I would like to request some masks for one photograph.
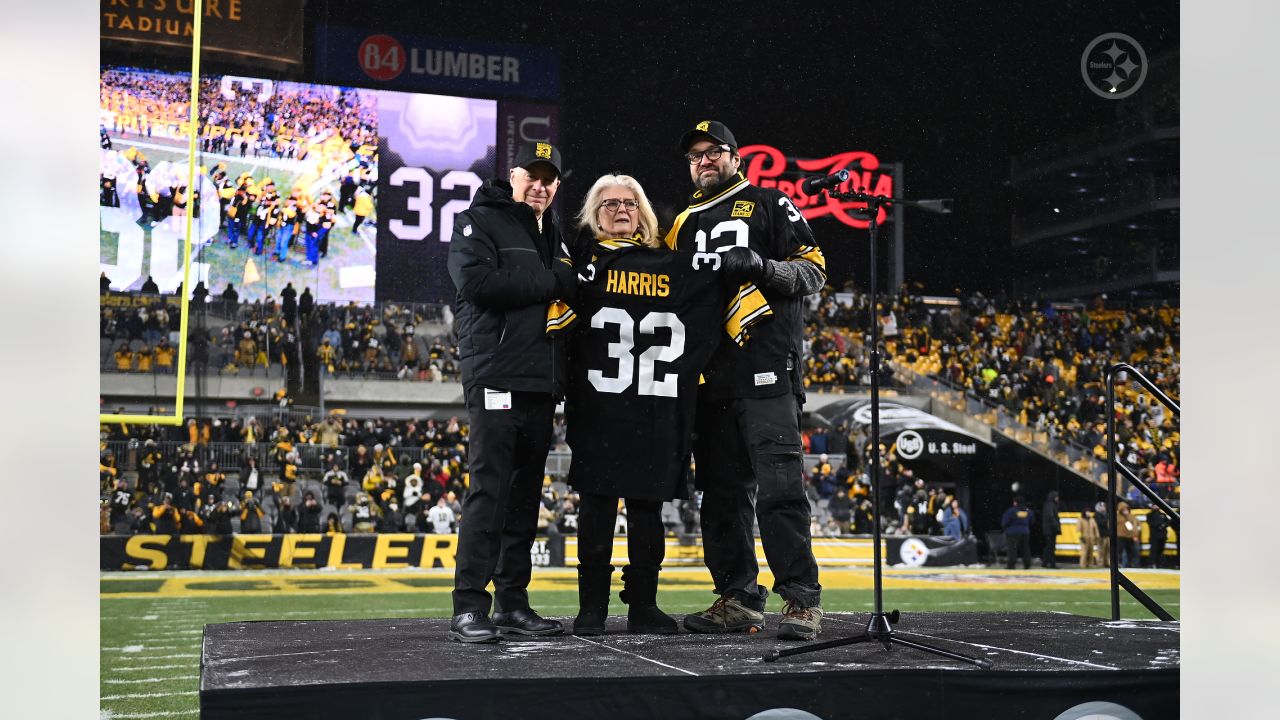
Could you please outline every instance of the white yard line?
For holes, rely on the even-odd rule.
[[[200,653],[182,653],[178,654],[152,655],[131,654],[128,658],[120,658],[120,661],[133,660],[149,661],[166,659],[191,659],[200,657]]]
[[[191,665],[189,664],[146,665],[134,667],[113,667],[108,672],[138,672],[155,670],[178,669],[190,669]]]
[[[196,711],[165,711],[145,713],[118,713],[108,710],[103,710],[100,716],[101,720],[115,720],[172,717],[196,717]]]
[[[103,684],[122,685],[167,682],[189,680],[199,680],[199,675],[184,675],[182,676],[158,677],[142,678],[129,680],[115,679],[105,679],[101,681]]]
[[[194,642],[182,645],[141,645],[109,646],[101,646],[99,651],[136,654],[141,652],[153,650],[174,650],[194,647],[200,643]]]
[[[168,697],[191,696],[198,695],[198,691],[183,691],[181,692],[138,693],[130,693],[115,695],[100,696],[100,701],[114,701],[123,700],[146,699]]]

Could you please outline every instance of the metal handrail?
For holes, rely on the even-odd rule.
[[[1162,621],[1172,621],[1174,617],[1119,570],[1119,562],[1117,502],[1118,494],[1117,470],[1122,468],[1128,480],[1145,495],[1157,503],[1159,509],[1167,514],[1175,527],[1180,527],[1180,515],[1118,459],[1115,411],[1115,381],[1120,372],[1126,373],[1139,383],[1167,408],[1180,418],[1180,407],[1133,366],[1126,363],[1117,363],[1109,367],[1106,373],[1107,422],[1108,502],[1110,550],[1110,585],[1112,620],[1120,620],[1120,605],[1119,588],[1123,588]]]

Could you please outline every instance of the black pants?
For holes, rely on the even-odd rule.
[[[766,559],[775,578],[773,591],[806,607],[820,604],[821,589],[809,531],[811,508],[804,489],[798,400],[790,394],[771,398],[718,401],[699,394],[694,449],[696,460],[696,487],[703,492],[701,515],[705,562],[712,576],[716,593],[751,597],[757,595],[758,562],[756,558],[753,525],[757,518]]]
[[[618,497],[582,493],[579,507],[578,528],[578,558],[581,565],[588,566],[607,565],[611,563]],[[665,557],[665,534],[660,515],[661,503],[657,501],[628,498],[624,501],[627,512],[627,539],[629,564],[639,567],[660,567]]]
[[[1024,569],[1030,569],[1031,562],[1030,555],[1029,534],[1006,534],[1008,558],[1007,567],[1011,570],[1015,565],[1015,559],[1020,556],[1022,558]]]
[[[491,580],[495,586],[495,611],[511,611],[529,608],[527,588],[531,574],[530,550],[536,533],[538,508],[547,455],[550,448],[555,404],[549,394],[513,392],[510,410],[485,410],[484,389],[477,386],[466,392],[471,424],[469,457],[470,467],[470,487],[463,503],[455,570],[454,613],[490,611],[491,599],[486,587]]]
[[[1166,535],[1167,529],[1163,529],[1151,531],[1149,554],[1149,567],[1156,568],[1161,568],[1164,560],[1164,552],[1166,544]],[[1159,512],[1157,509],[1151,512]]]
[[[1044,544],[1042,555],[1042,566],[1048,568],[1056,568],[1056,544],[1057,534],[1043,534]]]

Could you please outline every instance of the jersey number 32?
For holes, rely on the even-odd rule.
[[[678,374],[665,372],[660,380],[655,377],[655,363],[660,362],[675,362],[683,355],[685,344],[685,326],[678,316],[669,312],[648,312],[638,324],[625,309],[613,307],[603,307],[591,318],[591,328],[602,329],[608,325],[617,325],[619,341],[607,343],[607,355],[617,361],[617,374],[612,376],[599,369],[589,369],[587,375],[589,381],[598,392],[621,394],[628,390],[638,378],[638,395],[678,397]],[[670,339],[668,345],[654,345],[643,351],[637,358],[634,354],[636,329],[643,335],[653,335],[658,328],[670,329]]]

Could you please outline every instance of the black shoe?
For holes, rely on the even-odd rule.
[[[453,616],[450,626],[450,637],[455,641],[466,643],[484,643],[497,642],[500,638],[498,627],[483,613],[475,612],[466,612]]]
[[[559,634],[563,632],[563,626],[561,622],[542,618],[534,611],[530,609],[523,609],[507,612],[501,612],[493,614],[493,623],[497,629],[510,633],[535,636]]]

